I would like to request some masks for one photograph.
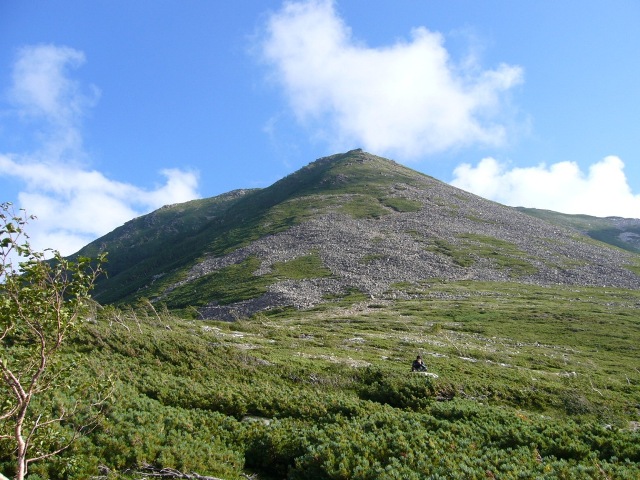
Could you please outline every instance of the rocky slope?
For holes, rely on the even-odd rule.
[[[356,290],[373,298],[407,296],[413,286],[435,279],[448,280],[511,281],[543,285],[561,284],[640,288],[639,255],[593,240],[573,230],[484,199],[374,155],[358,150],[318,160],[267,189],[241,192],[218,201],[169,207],[170,212],[182,207],[182,213],[170,215],[171,221],[150,225],[147,215],[87,247],[83,253],[90,254],[98,250],[115,251],[118,269],[111,278],[141,275],[133,292],[112,281],[99,286],[98,297],[112,288],[121,288],[123,300],[143,296],[181,308],[189,306],[177,297],[190,289],[190,301],[204,318],[234,319],[273,307],[294,306],[301,309],[323,302],[325,298]],[[252,259],[255,263],[252,276],[265,281],[254,294],[221,302],[207,282],[221,282],[219,274]],[[142,256],[146,238],[161,239],[168,234],[171,239],[172,260],[163,260],[150,248],[143,257],[144,271],[119,259],[125,250],[133,258]],[[325,275],[277,275],[283,266],[310,257],[320,259]],[[139,225],[144,226],[147,235],[131,234]],[[188,230],[179,222],[186,217],[191,219]],[[195,286],[204,293],[193,302]],[[126,238],[139,240],[127,244]],[[197,204],[199,215],[192,214]]]

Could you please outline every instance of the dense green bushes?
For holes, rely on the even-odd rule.
[[[574,424],[566,428],[548,428],[541,424],[527,425],[520,420],[506,417],[495,411],[469,420],[444,421],[427,414],[401,413],[392,409],[378,409],[368,416],[349,419],[336,418],[326,425],[310,427],[303,439],[298,425],[293,432],[285,425],[273,426],[268,439],[279,438],[282,449],[270,449],[270,459],[291,464],[290,478],[370,479],[381,478],[485,478],[487,471],[503,475],[510,472],[524,478],[557,478],[551,472],[566,471],[570,478],[599,478],[601,473],[595,466],[621,474],[631,465],[607,455],[607,451],[597,449],[601,442],[610,443],[613,439],[633,450],[627,458],[630,462],[637,462],[638,449],[632,446],[633,436],[619,433],[593,432],[586,434]],[[305,443],[306,454],[294,458],[302,449],[295,440]],[[591,464],[593,468],[584,469],[584,462]]]
[[[378,369],[368,368],[360,374],[361,386],[359,390],[361,398],[403,409],[410,409],[416,411],[422,410],[432,403],[436,394],[436,387],[430,378],[417,374],[410,375],[397,373],[385,373]]]
[[[440,301],[396,303],[392,306],[379,304],[356,315],[332,306],[306,313],[284,312],[236,323],[202,322],[171,317],[164,309],[122,312],[109,309],[70,343],[66,355],[77,360],[77,383],[95,376],[99,369],[110,372],[117,390],[100,426],[53,461],[34,466],[31,479],[87,479],[109,470],[108,480],[140,478],[135,469],[150,465],[230,479],[257,472],[260,479],[558,479],[637,479],[640,474],[640,435],[629,427],[638,417],[640,375],[635,375],[630,347],[640,340],[634,317],[621,315],[629,306],[592,313],[614,297],[616,292],[590,297],[590,307],[555,301],[562,292],[554,291],[553,321],[536,323],[551,311],[543,293],[532,292],[525,307],[509,302],[506,286],[497,308],[486,294],[480,297],[485,316],[471,300]],[[439,379],[410,373],[410,361],[420,352]],[[555,333],[566,326],[562,322],[585,329],[599,346],[596,353],[583,330],[575,339]],[[628,339],[597,333],[599,328],[593,318],[624,329]],[[0,472],[11,475],[11,452],[0,448]]]
[[[475,409],[465,401],[439,408],[440,419],[426,413],[401,412],[393,408],[372,406],[370,414],[348,419],[340,416],[327,418],[323,423],[303,426],[299,421],[281,421],[255,431],[248,441],[247,464],[283,478],[287,472],[290,479],[354,479],[491,478],[489,472],[497,478],[602,478],[603,471],[618,478],[632,478],[640,450],[633,444],[638,435],[601,429],[588,431],[571,422],[565,427],[549,425],[549,421],[536,421],[494,409]],[[627,456],[622,460],[611,455],[612,449],[626,452]]]

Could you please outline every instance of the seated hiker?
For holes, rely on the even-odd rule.
[[[421,356],[418,355],[416,359],[412,362],[412,366],[411,370],[412,372],[419,371],[427,371],[427,368],[422,359]]]

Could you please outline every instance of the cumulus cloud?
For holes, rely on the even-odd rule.
[[[296,117],[335,147],[358,145],[380,154],[395,154],[410,158],[471,144],[498,145],[505,141],[506,127],[498,120],[505,92],[522,81],[523,72],[520,67],[503,64],[492,70],[481,70],[476,62],[469,58],[457,65],[453,63],[445,47],[442,35],[422,27],[413,29],[409,40],[378,48],[369,47],[354,39],[350,29],[337,14],[332,0],[311,0],[303,2],[287,2],[280,11],[269,17],[262,45],[264,58],[273,69],[274,80],[282,86]]]
[[[454,177],[451,184],[486,198],[508,205],[545,209],[571,214],[586,214],[596,216],[619,216],[631,218],[640,218],[640,195],[633,194],[626,178],[623,161],[615,156],[608,156],[600,161],[591,165],[586,173],[574,162],[561,162],[550,165],[542,164],[532,167],[517,167],[513,168],[492,158],[485,158],[476,165],[463,164],[454,169]]]
[[[165,182],[152,189],[144,189],[134,185],[110,179],[100,172],[87,167],[87,156],[82,146],[81,122],[88,109],[98,99],[98,90],[92,86],[86,91],[71,76],[70,70],[79,67],[84,61],[84,53],[71,48],[49,45],[22,47],[13,68],[12,85],[8,92],[14,108],[13,113],[39,130],[38,143],[30,151],[19,153],[0,153],[0,178],[20,184],[18,198],[19,206],[38,219],[29,226],[32,247],[38,249],[53,248],[66,255],[73,253],[94,239],[112,230],[130,219],[167,204],[186,201],[197,197],[198,173],[169,168],[160,172]]]

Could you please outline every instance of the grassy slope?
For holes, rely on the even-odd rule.
[[[614,219],[607,217],[597,217],[586,215],[572,215],[546,210],[519,207],[518,210],[546,221],[583,232],[592,238],[633,252],[640,253],[640,249],[629,243],[622,241],[619,237],[621,230],[615,226]],[[640,228],[627,227],[624,231],[640,234]]]
[[[189,321],[153,312],[128,314],[127,329],[112,322],[112,310],[71,347],[97,370],[107,366],[118,382],[117,397],[102,428],[76,445],[66,456],[77,455],[68,478],[95,476],[99,464],[111,468],[111,478],[139,478],[125,473],[126,469],[147,463],[231,479],[241,478],[242,473],[258,472],[260,479],[277,478],[448,478],[639,478],[640,437],[629,429],[640,420],[640,398],[638,292],[581,288],[537,288],[515,284],[433,283],[414,288],[415,298],[384,305],[356,296],[308,312],[282,311],[235,323]],[[409,373],[410,360],[421,353],[437,380]],[[62,470],[63,460],[38,467],[45,476]],[[269,418],[268,425],[258,418],[253,421],[246,416]]]
[[[88,245],[77,253],[94,258],[101,251],[108,251],[108,277],[100,279],[95,294],[96,299],[102,303],[109,303],[123,299],[147,285],[154,277],[159,278],[174,268],[180,267],[196,258],[201,248],[200,234],[206,225],[219,223],[229,208],[258,190],[247,190],[232,192],[215,197],[164,207],[150,214],[131,220],[124,225]]]

